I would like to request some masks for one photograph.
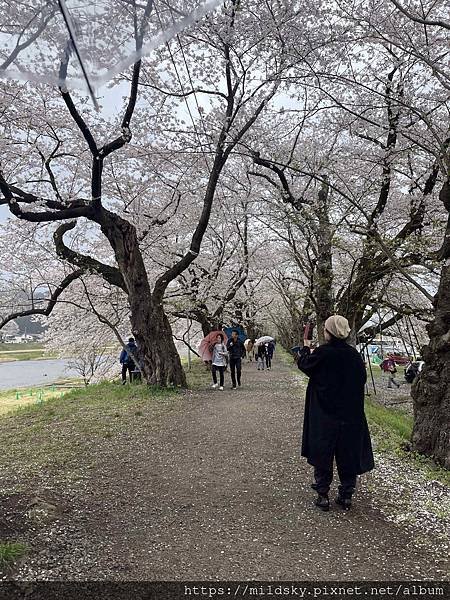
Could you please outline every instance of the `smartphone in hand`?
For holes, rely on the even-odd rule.
[[[311,322],[307,322],[304,328],[304,340],[312,340],[313,338],[314,328],[314,324]]]

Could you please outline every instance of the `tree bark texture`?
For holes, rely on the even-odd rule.
[[[186,380],[179,355],[174,344],[171,327],[163,307],[162,301],[156,301],[151,291],[147,273],[140,249],[137,235],[134,226],[119,216],[102,208],[96,220],[113,248],[116,260],[124,279],[127,290],[130,307],[132,331],[138,345],[142,371],[148,383],[164,386],[171,384],[177,386],[186,386]]]
[[[412,437],[413,449],[421,453],[431,456],[440,464],[450,470],[450,214],[449,214],[444,241],[440,253],[444,263],[441,275],[439,288],[434,300],[434,320],[427,328],[430,338],[430,344],[424,348],[423,357],[425,364],[422,372],[413,385],[412,394],[414,410],[414,425]],[[440,192],[440,197],[446,209],[450,213],[450,180],[447,180]]]
[[[318,220],[318,226],[316,234],[317,248],[317,260],[314,272],[314,281],[315,301],[317,321],[317,333],[320,345],[324,342],[324,325],[326,320],[334,311],[334,303],[332,286],[333,282],[332,247],[332,228],[329,217],[328,197],[329,191],[328,184],[324,182],[318,195],[319,203],[319,207],[317,212]]]

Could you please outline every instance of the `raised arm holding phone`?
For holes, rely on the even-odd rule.
[[[318,494],[315,504],[322,510],[329,511],[329,491],[333,476],[333,463],[335,459],[340,482],[336,503],[347,511],[351,506],[351,499],[356,487],[357,475],[373,469],[374,465],[370,436],[364,411],[364,390],[366,379],[366,372],[363,360],[357,350],[346,342],[351,331],[347,318],[336,314],[326,320],[324,328],[325,343],[319,346],[311,353],[312,336],[310,330],[305,328],[303,347],[298,350],[297,366],[309,377],[306,398],[301,453],[314,468],[315,481],[311,486]]]

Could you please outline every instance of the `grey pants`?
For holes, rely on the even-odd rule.
[[[390,388],[394,387],[392,386],[395,385],[398,389],[400,386],[400,385],[395,379],[395,374],[390,372],[387,372],[386,375],[387,375],[388,383],[387,387]]]

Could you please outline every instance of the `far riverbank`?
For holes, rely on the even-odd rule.
[[[12,389],[54,383],[63,378],[77,376],[76,372],[68,367],[68,361],[63,359],[40,359],[36,360],[26,360],[0,363],[0,389]]]

